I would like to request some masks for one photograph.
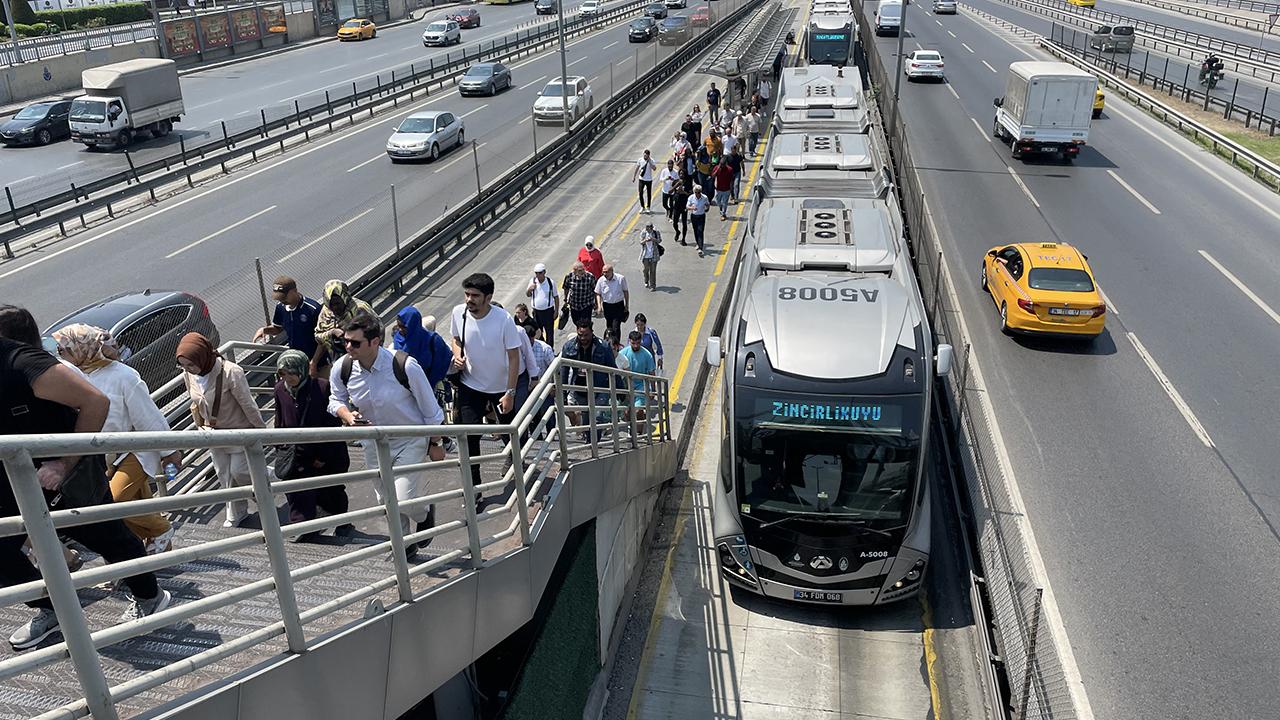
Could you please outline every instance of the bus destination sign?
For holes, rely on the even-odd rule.
[[[902,420],[902,408],[894,404],[829,401],[811,401],[805,402],[764,400],[763,415],[773,422],[794,425],[873,429],[884,432],[901,432]]]

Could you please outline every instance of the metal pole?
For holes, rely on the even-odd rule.
[[[473,161],[475,168],[475,173],[477,188],[478,197],[483,192],[481,182],[480,170],[478,160],[477,143],[473,139],[471,146],[473,157]]]
[[[398,221],[398,216],[395,186],[393,183],[390,187],[390,194],[395,245],[397,254],[401,252],[401,239]]]
[[[590,435],[589,440],[590,450],[592,459],[598,458],[597,437],[597,423],[595,393],[594,372],[588,369],[586,375],[588,423]]]
[[[470,560],[472,567],[478,569],[483,566],[482,550],[479,536],[477,514],[475,499],[476,490],[471,478],[471,458],[467,444],[466,437],[458,437],[457,442],[460,477],[460,485],[463,494],[462,503],[468,534]]]
[[[571,465],[566,429],[564,401],[565,395],[562,386],[560,369],[557,367],[552,371],[556,373],[554,379],[555,393],[554,400],[556,416],[556,430],[560,456],[557,461],[561,468],[569,469]]]
[[[413,598],[412,588],[409,580],[404,538],[396,493],[393,461],[388,440],[379,438],[375,443],[381,487],[381,496],[386,514],[389,539],[392,549],[392,560],[397,580],[398,593],[401,601],[410,602]]]
[[[530,122],[533,139],[534,152],[535,156],[538,154],[538,145],[536,129],[537,129],[537,124],[536,117],[531,110]]]
[[[263,446],[260,442],[247,449],[251,481],[262,527],[266,549],[274,580],[278,603],[290,651],[297,653],[306,652],[307,645],[300,619],[291,573],[283,541],[283,535],[269,481]]]
[[[526,546],[531,544],[528,520],[528,500],[526,496],[524,473],[523,450],[520,433],[517,422],[512,429],[509,447],[511,454],[513,477],[515,484],[515,493],[517,497],[517,507],[522,544]],[[531,425],[531,431],[535,427]]]
[[[64,639],[91,716],[111,720],[118,718],[106,679],[69,571],[64,560],[62,546],[52,522],[30,453],[24,449],[18,449],[13,455],[4,459],[4,464],[21,515],[40,566],[50,600],[56,613]]]
[[[610,99],[614,98],[614,74],[613,76],[614,63],[611,61],[609,68],[610,74]]]
[[[897,52],[896,56],[893,101],[890,111],[890,117],[888,127],[891,134],[895,126],[898,114],[900,85],[902,77],[903,49],[905,36],[907,31],[907,13],[908,4],[902,4],[900,10],[900,25],[898,31]]]
[[[557,29],[561,72],[561,89],[563,122],[566,133],[570,131],[571,123],[569,112],[567,90],[567,66],[565,42],[563,6],[565,0],[558,0],[556,4],[557,12]]]
[[[1031,634],[1027,644],[1028,646],[1022,696],[1022,707],[1017,716],[1021,719],[1025,719],[1029,702],[1029,696],[1031,689],[1031,679],[1036,657],[1036,649],[1041,613],[1043,588],[1036,588],[1036,597],[1031,629]]]
[[[267,294],[261,262],[260,258],[255,257],[254,262],[257,276],[260,288],[260,294],[264,316],[267,325],[272,325],[272,318],[268,305]]]
[[[162,30],[162,23],[156,0],[151,0],[152,10],[158,48],[161,58],[167,58],[167,53],[165,43],[165,39]]]
[[[12,57],[11,64],[16,65],[21,63],[21,55],[16,32],[16,24],[10,2],[10,0],[0,0],[3,7],[10,36],[10,44],[9,46],[12,50]]]

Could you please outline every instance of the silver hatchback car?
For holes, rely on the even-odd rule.
[[[465,130],[463,121],[453,113],[448,111],[424,111],[411,114],[405,119],[387,141],[386,152],[393,163],[402,160],[427,158],[431,160],[437,159],[441,153],[449,149],[462,146],[465,142]]]
[[[957,4],[956,0],[933,0],[933,12],[936,14],[957,14]]]

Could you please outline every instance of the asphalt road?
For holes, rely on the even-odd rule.
[[[1256,671],[1280,650],[1280,565],[1275,528],[1280,516],[1280,485],[1274,473],[1280,452],[1263,429],[1276,426],[1277,381],[1266,360],[1280,350],[1280,284],[1274,246],[1280,200],[1131,106],[1111,101],[1076,165],[1012,161],[1007,147],[991,143],[992,98],[1002,94],[1007,64],[1044,55],[963,15],[937,18],[917,11],[908,19],[907,51],[919,44],[941,49],[947,58],[948,84],[902,84],[902,111],[970,333],[995,414],[1096,718],[1252,718],[1274,716],[1275,684],[1257,682]],[[977,287],[981,256],[990,247],[1009,241],[1068,240],[1088,254],[1109,299],[1108,332],[1092,347],[1006,338],[999,333],[996,307]],[[891,66],[896,38],[879,38],[875,48]]]
[[[560,74],[559,55],[548,52],[512,65],[515,87],[494,97],[461,98],[454,92],[433,94],[429,99],[358,125],[349,130],[131,216],[59,242],[0,267],[0,294],[21,299],[44,324],[95,300],[138,287],[188,289],[206,298],[223,337],[249,337],[263,316],[252,259],[260,256],[267,281],[282,271],[300,279],[303,291],[316,296],[328,278],[349,278],[395,246],[389,190],[395,184],[400,233],[407,239],[475,191],[478,159],[480,179],[486,183],[532,152],[535,131],[529,118],[533,101],[547,79]],[[675,50],[655,43],[633,44],[627,41],[626,20],[568,44],[568,73],[588,76],[598,105],[610,96],[610,72],[618,88]],[[417,109],[449,109],[463,118],[468,146],[447,152],[436,162],[390,164],[384,149],[388,135],[404,116]],[[559,126],[536,127],[537,142],[544,145],[564,130]],[[614,168],[590,161],[582,172],[599,173]],[[720,0],[716,12],[728,12],[739,0]],[[71,289],[67,277],[77,278]]]
[[[388,80],[393,69],[402,74],[412,65],[459,55],[459,50],[496,39],[534,21],[554,22],[554,16],[536,16],[531,3],[481,7],[481,27],[462,30],[463,44],[447,48],[424,48],[420,37],[428,21],[449,14],[449,8],[429,12],[425,20],[380,30],[374,39],[358,42],[331,42],[185,75],[180,80],[188,114],[169,137],[136,143],[130,149],[137,163],[176,154],[180,135],[191,148],[221,136],[223,121],[231,134],[260,123],[260,110],[266,109],[269,120],[292,113],[295,100],[304,108],[322,104],[327,88],[336,96],[350,96],[352,81],[362,90],[375,86],[378,76]],[[67,190],[71,181],[79,185],[127,169],[128,165],[122,151],[91,151],[82,145],[65,139],[49,146],[0,148],[0,186],[9,186],[19,204]]]

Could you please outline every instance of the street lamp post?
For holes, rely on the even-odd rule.
[[[162,23],[160,14],[156,0],[151,1],[156,38],[159,54],[161,58],[167,58],[167,53],[165,44],[165,40],[162,30]]]
[[[565,0],[556,0],[557,14],[558,20],[557,24],[559,47],[560,63],[562,72],[561,77],[560,90],[562,101],[563,122],[566,133],[570,131],[572,123],[569,114],[569,107],[567,91],[567,64],[565,42],[563,4]]]
[[[3,5],[4,13],[6,19],[11,41],[10,47],[13,55],[12,63],[16,65],[21,63],[21,57],[16,30],[16,23],[11,5],[10,0],[0,0]],[[21,2],[26,0],[17,0]]]
[[[903,3],[901,7],[900,22],[898,33],[893,100],[890,115],[890,119],[887,130],[891,142],[899,109],[899,97],[900,85],[903,74],[902,70],[904,41],[907,30],[907,3]]]

